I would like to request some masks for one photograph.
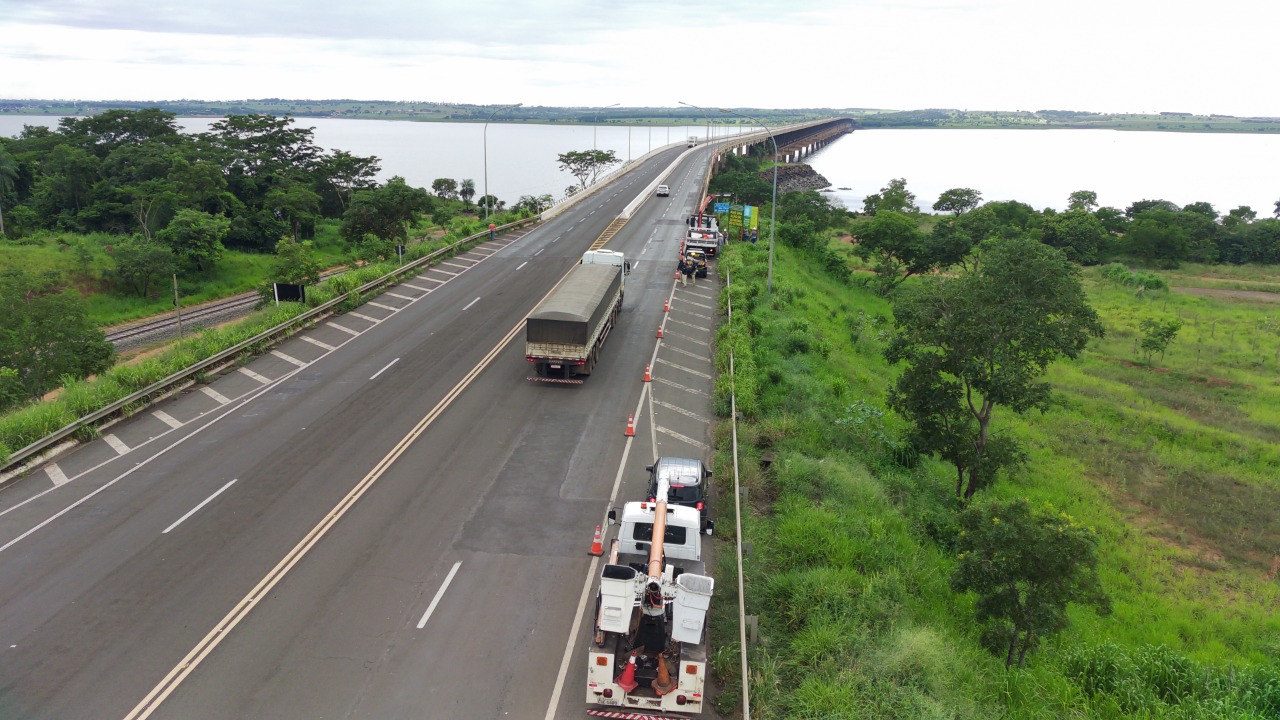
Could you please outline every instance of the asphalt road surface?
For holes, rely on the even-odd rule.
[[[392,289],[353,312],[331,318],[263,356],[136,415],[0,493],[0,718],[581,718],[585,705],[586,598],[599,563],[586,552],[610,505],[641,498],[646,486],[644,467],[660,454],[708,459],[716,274],[685,289],[672,279],[684,218],[698,202],[709,150],[664,152],[543,225],[500,237]],[[631,200],[650,190],[661,174],[672,197],[650,197],[607,245],[631,259],[623,312],[593,375],[579,386],[533,382],[523,351],[523,319]],[[636,416],[636,437],[623,435],[630,414]]]

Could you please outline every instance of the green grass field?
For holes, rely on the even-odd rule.
[[[732,345],[739,377],[741,465],[750,503],[745,533],[754,550],[746,561],[748,613],[759,615],[761,641],[751,648],[753,714],[766,718],[1262,718],[1280,715],[1280,516],[1280,462],[1275,333],[1262,330],[1272,306],[1177,293],[1138,294],[1104,280],[1096,269],[1085,272],[1089,297],[1108,330],[1078,361],[1057,363],[1049,374],[1056,395],[1051,411],[1021,417],[999,409],[994,423],[1023,442],[1030,460],[984,493],[1048,502],[1096,530],[1102,539],[1100,573],[1115,610],[1109,617],[1073,608],[1070,627],[1029,655],[1026,669],[1012,671],[981,647],[972,619],[973,600],[950,592],[954,468],[927,458],[912,470],[901,466],[900,421],[883,407],[885,392],[897,372],[881,356],[893,317],[887,301],[828,273],[817,261],[785,245],[776,246],[774,293],[763,292],[764,248],[734,245],[721,265],[732,276],[735,330],[721,330],[720,355]],[[737,700],[736,631],[730,592],[717,596],[717,670],[727,689],[721,705]],[[1185,324],[1165,354],[1146,364],[1133,345],[1141,318],[1179,316]],[[717,441],[717,488],[725,498],[731,477],[726,428]],[[1249,281],[1266,282],[1271,275],[1256,268]]]

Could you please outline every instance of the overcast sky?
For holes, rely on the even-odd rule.
[[[0,0],[0,98],[114,100],[229,100],[250,98],[403,100],[556,106],[675,106],[679,100],[702,106],[781,108],[939,108],[1021,110],[1047,109],[1280,116],[1280,93],[1275,92],[1280,1],[1266,0],[690,0],[684,2],[619,0],[363,0],[339,3],[329,0]]]

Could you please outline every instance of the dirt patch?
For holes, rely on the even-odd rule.
[[[1144,369],[1157,374],[1169,374],[1192,383],[1215,387],[1252,389],[1252,386],[1217,377],[1182,373],[1163,367],[1154,367],[1120,358],[1098,357],[1099,360],[1116,363],[1126,367]]]
[[[1172,290],[1176,292],[1200,296],[1218,297],[1255,302],[1270,303],[1280,302],[1280,293],[1227,289],[1190,287],[1173,287]]]

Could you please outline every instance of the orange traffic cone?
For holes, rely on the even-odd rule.
[[[603,552],[601,529],[601,527],[598,523],[594,532],[594,536],[589,553],[594,556],[601,556]]]
[[[667,301],[664,301],[664,312],[669,312],[669,300],[665,300]]]
[[[646,364],[646,368],[643,381],[647,383],[652,381],[651,373],[651,366]]]
[[[634,436],[635,434],[634,415],[629,415],[625,433],[626,436]]]
[[[677,687],[677,683],[671,677],[667,665],[665,655],[659,653],[658,658],[657,677],[652,681],[651,686],[655,693],[660,696],[667,694]]]
[[[664,336],[663,332],[663,328],[664,327],[660,326],[657,331],[657,333],[656,337],[659,338],[663,338]]]
[[[637,687],[639,683],[635,680],[636,664],[636,657],[632,653],[621,675],[615,679],[615,683],[625,691],[629,693]]]

